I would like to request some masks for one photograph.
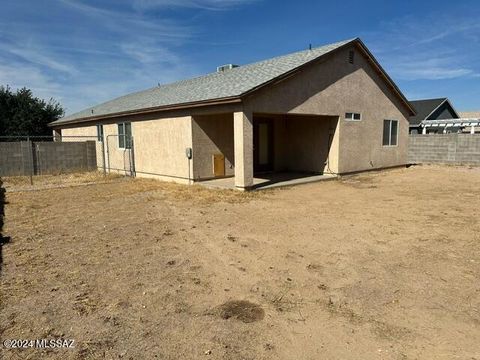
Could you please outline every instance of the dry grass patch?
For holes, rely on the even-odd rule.
[[[52,190],[77,186],[82,185],[89,185],[96,184],[100,185],[121,182],[122,184],[122,192],[124,196],[150,192],[154,195],[156,193],[171,199],[209,204],[217,202],[234,203],[240,203],[267,197],[274,193],[277,190],[267,190],[259,192],[242,192],[237,190],[221,189],[212,189],[199,185],[186,185],[150,179],[128,177],[116,174],[108,174],[105,176],[100,172],[81,173],[35,176],[31,185],[29,176],[6,177],[2,177],[4,189],[9,192],[16,192],[40,190]],[[107,198],[114,195],[111,191],[107,191],[99,192],[95,199]],[[155,199],[153,196],[150,200]]]
[[[198,185],[192,185],[188,186],[171,182],[162,182],[151,180],[151,182],[154,182],[157,190],[163,191],[168,197],[180,200],[207,203],[223,202],[228,203],[241,203],[265,198],[271,195],[276,190],[271,190],[259,192],[242,192],[237,190],[221,189],[213,189]],[[144,180],[136,180],[140,187],[144,186],[148,187],[152,184]]]
[[[30,177],[26,176],[18,176],[2,177],[5,189],[10,192],[19,191],[26,191],[50,189],[98,183],[106,183],[118,180],[124,178],[123,176],[116,174],[110,174],[104,175],[100,172],[95,171],[93,172],[88,172],[65,174],[37,175],[33,177],[33,186],[31,183]]]

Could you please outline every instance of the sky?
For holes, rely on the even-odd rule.
[[[449,97],[457,110],[480,110],[480,4],[478,0],[437,1],[408,0],[318,1],[290,0],[0,0],[0,85],[8,85],[12,88],[29,87],[39,98],[59,100],[69,114],[128,93],[215,71],[216,66],[228,63],[244,64],[305,49],[359,36],[407,97],[411,99]]]

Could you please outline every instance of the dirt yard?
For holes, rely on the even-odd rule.
[[[75,349],[34,350],[0,349],[2,359],[95,359],[100,358],[157,359],[480,359],[480,169],[432,166],[386,171],[267,192],[241,193],[168,184],[149,180],[114,180],[101,184],[17,192],[14,184],[7,184],[3,235],[11,240],[2,247],[0,339],[75,339]]]

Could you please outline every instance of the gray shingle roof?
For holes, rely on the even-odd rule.
[[[437,108],[444,102],[448,99],[446,98],[438,98],[436,99],[430,99],[418,100],[410,101],[410,104],[414,107],[417,112],[416,116],[411,116],[409,119],[410,125],[418,125],[424,120]]]
[[[242,66],[222,72],[217,72],[194,78],[156,87],[142,91],[126,95],[86,109],[58,120],[52,123],[54,125],[77,120],[131,111],[198,102],[233,97],[237,97],[303,65],[342,46],[355,40],[351,39],[308,50],[302,51]]]

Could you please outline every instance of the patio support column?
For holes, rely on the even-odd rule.
[[[240,190],[244,190],[253,187],[253,116],[251,112],[239,111],[241,112],[234,112],[234,149],[235,171],[235,186]]]

